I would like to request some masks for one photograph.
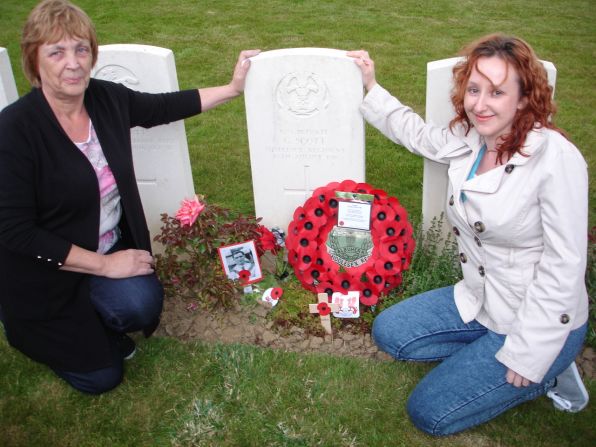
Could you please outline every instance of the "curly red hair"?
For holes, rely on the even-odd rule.
[[[465,58],[453,68],[454,83],[451,98],[457,116],[450,122],[450,129],[457,124],[463,124],[467,135],[472,125],[464,109],[464,97],[468,81],[473,69],[477,67],[478,60],[483,57],[499,57],[517,72],[519,79],[521,97],[525,97],[528,101],[525,107],[517,111],[512,124],[511,132],[501,137],[497,148],[499,152],[499,160],[504,153],[510,159],[517,151],[523,155],[522,149],[527,135],[534,127],[540,127],[553,129],[566,136],[564,132],[554,125],[553,118],[556,112],[556,106],[552,99],[553,89],[548,83],[546,70],[529,45],[521,39],[500,34],[492,34],[483,37],[464,48],[460,54]]]

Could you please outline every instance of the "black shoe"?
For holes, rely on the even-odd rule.
[[[123,334],[118,334],[116,342],[121,355],[124,360],[128,360],[133,358],[136,352],[136,345],[133,339],[128,336],[129,335]]]
[[[159,318],[156,318],[150,325],[144,328],[143,329],[143,333],[145,337],[145,338],[149,338],[154,332],[157,328],[159,326],[160,320]]]

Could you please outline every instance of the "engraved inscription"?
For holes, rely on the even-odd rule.
[[[277,145],[267,146],[266,150],[272,154],[272,158],[278,160],[307,161],[326,161],[335,160],[345,152],[344,148],[329,142],[334,140],[328,134],[327,129],[278,129],[276,141]]]
[[[314,115],[326,108],[329,104],[329,96],[327,87],[325,83],[317,74],[310,72],[292,72],[285,75],[278,84],[276,88],[276,97],[279,107],[299,117],[309,117]]]
[[[106,80],[127,85],[138,85],[140,81],[136,75],[129,69],[120,65],[112,64],[101,67],[101,68],[96,71],[94,77],[98,79]]]

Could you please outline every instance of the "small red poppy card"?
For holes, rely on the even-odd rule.
[[[339,292],[334,292],[332,295],[332,303],[337,304],[339,311],[333,312],[333,316],[337,318],[359,318],[360,314],[359,307],[359,291],[348,291],[347,295]]]

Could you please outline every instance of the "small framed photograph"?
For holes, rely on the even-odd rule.
[[[261,268],[258,257],[254,240],[245,241],[245,242],[219,247],[218,250],[223,269],[229,280],[238,280],[243,284],[248,285],[260,281],[263,277]]]

